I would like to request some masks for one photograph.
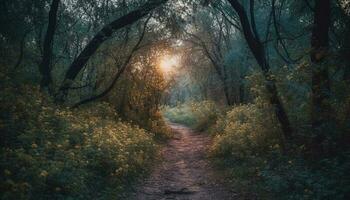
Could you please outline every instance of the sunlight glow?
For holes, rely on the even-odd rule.
[[[159,66],[162,72],[166,73],[170,73],[174,71],[175,68],[179,66],[179,57],[177,56],[171,55],[167,55],[163,57],[162,57],[159,63]]]

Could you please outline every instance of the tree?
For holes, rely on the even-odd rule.
[[[237,14],[239,18],[242,27],[242,31],[248,45],[258,64],[262,70],[265,80],[265,86],[270,96],[269,100],[272,106],[274,106],[277,119],[278,119],[285,137],[287,139],[291,139],[293,135],[293,131],[285,109],[279,97],[275,81],[271,78],[270,73],[270,68],[268,60],[266,57],[266,54],[264,45],[260,39],[258,34],[256,28],[254,17],[254,0],[250,0],[250,10],[251,20],[249,20],[247,13],[242,5],[236,0],[228,0],[228,1]]]
[[[128,66],[135,52],[138,50],[141,43],[145,35],[147,27],[147,24],[151,18],[151,14],[147,19],[145,23],[142,31],[140,37],[135,45],[123,63],[120,68],[114,76],[112,81],[109,86],[100,93],[96,95],[83,100],[75,104],[73,107],[77,107],[84,104],[97,100],[105,96],[112,90],[116,83],[119,79]]]
[[[232,28],[231,24],[225,16],[224,13],[219,13],[214,10],[207,9],[200,13],[197,8],[197,12],[192,20],[195,25],[192,30],[184,31],[187,36],[184,40],[190,42],[194,47],[198,47],[202,52],[202,53],[210,62],[215,72],[221,83],[227,105],[232,105],[242,103],[243,98],[241,98],[244,92],[241,83],[232,83],[235,81],[240,82],[241,76],[232,72],[239,67],[232,63],[228,63],[226,59],[230,56],[230,52],[232,49],[232,44],[234,40],[232,36],[235,32]]]
[[[90,58],[97,50],[100,46],[104,42],[116,31],[128,25],[132,24],[141,18],[149,14],[152,10],[168,1],[166,0],[151,0],[146,3],[137,9],[128,13],[106,25],[101,29],[85,47],[79,55],[72,63],[68,69],[65,76],[63,83],[60,88],[60,92],[57,99],[59,102],[63,102],[69,88],[71,87],[72,83],[76,77],[83,68]]]
[[[319,153],[323,153],[322,143],[325,138],[325,131],[329,130],[329,127],[324,127],[329,124],[331,119],[330,116],[331,112],[330,99],[330,82],[328,72],[328,67],[324,62],[328,54],[329,42],[329,31],[331,20],[331,7],[330,0],[316,0],[314,18],[311,40],[311,45],[312,49],[310,53],[310,57],[312,64],[312,126],[315,137],[314,145],[316,149],[313,150]]]
[[[49,16],[49,20],[47,30],[44,41],[43,49],[43,53],[41,62],[39,66],[40,71],[42,76],[41,83],[41,85],[40,83],[42,89],[47,89],[51,83],[52,81],[51,73],[52,65],[52,51],[55,32],[57,24],[57,14],[60,1],[61,0],[53,0],[51,5],[50,7]]]

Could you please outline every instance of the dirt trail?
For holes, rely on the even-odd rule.
[[[206,150],[210,143],[210,138],[204,134],[195,133],[190,129],[184,126],[176,124],[169,124],[175,133],[175,137],[164,147],[161,153],[163,158],[163,162],[156,166],[150,176],[140,185],[136,188],[136,192],[133,194],[131,199],[144,200],[163,200],[167,199],[184,200],[224,200],[239,199],[238,195],[228,189],[212,167],[206,157]]]

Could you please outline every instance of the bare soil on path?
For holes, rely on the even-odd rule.
[[[175,133],[175,135],[161,151],[162,162],[155,166],[150,176],[143,181],[140,185],[136,187],[135,192],[130,199],[141,200],[221,200],[236,200],[241,199],[232,189],[228,188],[224,182],[224,180],[210,164],[207,158],[207,151],[211,141],[211,137],[204,134],[197,133],[186,127],[181,125],[172,123],[170,125]]]

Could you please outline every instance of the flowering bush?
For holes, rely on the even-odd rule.
[[[263,107],[253,104],[248,104],[235,107],[224,116],[220,118],[210,131],[215,135],[215,136],[212,148],[211,150],[214,155],[219,156],[226,156],[230,158],[239,159],[248,156],[254,155],[272,150],[279,150],[279,140],[280,132],[275,119],[269,107]]]
[[[300,66],[296,69],[282,69],[288,71],[276,77],[281,97],[294,130],[295,141],[286,141],[288,150],[287,154],[281,154],[280,135],[280,129],[268,100],[269,96],[264,87],[262,75],[254,74],[249,77],[250,89],[255,98],[252,104],[237,106],[228,111],[226,115],[220,117],[211,129],[214,136],[213,144],[210,151],[213,161],[227,172],[227,176],[233,183],[234,187],[249,196],[257,196],[261,199],[288,199],[292,200],[307,199],[349,199],[349,179],[346,175],[350,168],[349,161],[349,151],[345,151],[320,159],[308,159],[307,148],[308,140],[305,138],[310,138],[310,112],[309,89],[306,82],[298,80],[304,77],[310,77],[308,73],[302,73],[306,66]],[[336,116],[342,131],[337,134],[329,135],[327,139],[334,142],[342,132],[347,133],[349,121],[346,116],[348,103],[341,104],[339,101],[336,110]],[[344,92],[345,88],[342,84],[339,88]],[[291,84],[296,87],[290,88]],[[339,141],[338,145],[343,143]]]
[[[111,188],[119,194],[126,189],[126,184],[138,175],[142,174],[155,156],[157,147],[153,139],[153,134],[133,125],[120,121],[113,108],[104,102],[88,107],[72,110],[56,106],[52,103],[41,93],[37,87],[24,85],[15,87],[10,84],[3,84],[1,89],[2,93],[0,100],[0,121],[1,143],[0,183],[1,199],[86,199],[103,198]]]

